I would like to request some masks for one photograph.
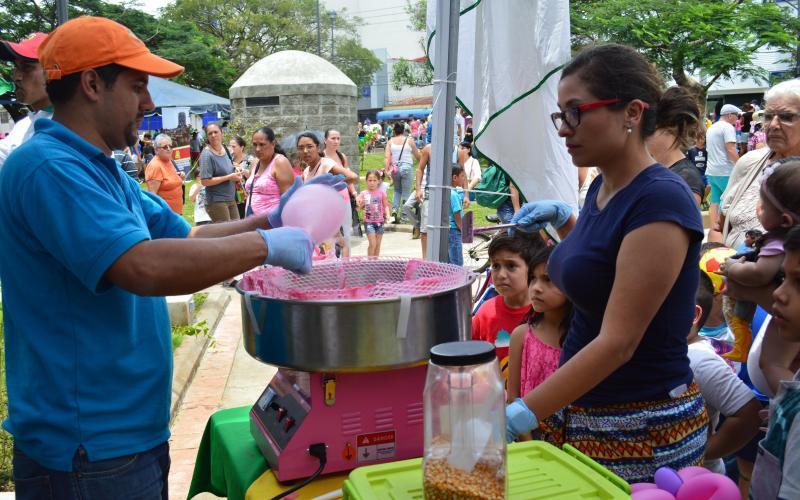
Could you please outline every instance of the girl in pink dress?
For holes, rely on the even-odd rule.
[[[531,391],[553,373],[558,367],[562,344],[571,320],[572,306],[565,296],[550,280],[547,271],[547,261],[554,247],[547,246],[536,252],[528,264],[529,271],[528,278],[531,311],[526,322],[518,326],[511,335],[509,351],[509,364],[507,392],[507,399],[509,403]],[[545,419],[533,436],[550,441],[557,441],[557,437],[551,436],[552,430]]]

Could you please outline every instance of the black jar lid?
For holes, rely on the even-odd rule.
[[[480,364],[492,361],[496,358],[494,346],[488,342],[471,340],[467,341],[450,342],[439,344],[431,348],[430,352],[431,358],[431,362],[441,366],[466,366]]]

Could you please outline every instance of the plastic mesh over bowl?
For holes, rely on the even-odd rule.
[[[277,299],[312,301],[336,301],[380,299],[395,299],[401,296],[428,296],[462,287],[470,283],[472,274],[469,270],[456,265],[413,259],[386,257],[356,257],[315,263],[312,272],[306,275],[299,275],[277,267],[265,267],[246,273],[237,286],[242,291]]]

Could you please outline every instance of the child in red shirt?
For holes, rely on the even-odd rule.
[[[518,231],[512,236],[505,234],[495,236],[491,242],[488,250],[491,261],[491,270],[493,283],[499,295],[485,302],[472,318],[472,339],[483,340],[494,344],[504,378],[507,381],[509,347],[511,332],[522,323],[530,309],[530,301],[528,291],[528,262],[532,259],[532,255],[545,244],[537,234],[528,234]]]

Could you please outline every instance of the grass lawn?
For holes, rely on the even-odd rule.
[[[12,477],[12,463],[13,439],[11,435],[4,430],[0,429],[0,491],[13,491],[14,487]],[[8,414],[8,405],[5,374],[5,358],[3,328],[3,323],[2,304],[0,304],[0,421],[5,420]]]

